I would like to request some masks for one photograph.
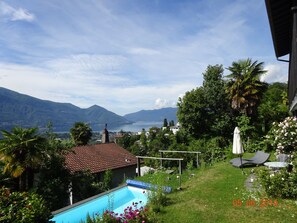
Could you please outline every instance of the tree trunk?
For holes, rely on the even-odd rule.
[[[24,171],[19,178],[19,191],[26,191],[26,174],[27,176],[26,171]]]

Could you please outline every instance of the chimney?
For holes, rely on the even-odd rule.
[[[107,124],[105,124],[105,127],[102,133],[102,143],[109,143],[109,133],[107,129]]]

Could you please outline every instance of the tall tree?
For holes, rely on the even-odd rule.
[[[92,131],[91,127],[87,124],[82,122],[76,122],[72,128],[70,129],[70,133],[73,140],[77,146],[85,145],[88,143],[92,136]]]
[[[203,88],[205,93],[208,106],[214,113],[221,113],[225,111],[228,106],[227,105],[227,95],[224,90],[225,86],[225,83],[223,79],[223,74],[224,70],[222,65],[209,65],[206,70],[203,74]]]
[[[280,83],[276,82],[269,85],[268,88],[263,95],[263,98],[258,108],[259,123],[263,124],[262,125],[262,129],[264,134],[269,130],[272,125],[273,122],[279,122],[289,115],[288,104],[287,88],[287,84],[285,83]]]
[[[179,100],[177,104],[178,108],[177,115],[178,119],[181,124],[181,126],[185,129],[187,133],[197,138],[202,135],[209,131],[208,119],[209,121],[208,110],[205,95],[202,87],[191,90],[192,91],[186,92],[183,98],[179,98]]]
[[[28,189],[33,186],[34,176],[34,170],[39,167],[43,162],[46,157],[46,140],[37,133],[38,128],[32,128],[26,129],[18,127],[14,127],[10,132],[3,130],[2,134],[4,138],[1,141],[0,154],[0,158],[5,164],[3,171],[5,173],[10,173],[14,178],[18,178],[19,182],[19,190],[24,191]]]
[[[223,79],[223,69],[222,65],[209,65],[206,70],[203,74],[204,79],[202,87],[194,89],[191,91],[186,93],[184,97],[179,99],[178,104],[178,108],[177,115],[180,123],[185,130],[191,135],[197,138],[203,135],[224,135],[229,134],[231,123],[231,117],[229,109],[227,95],[224,89],[225,83]]]
[[[252,117],[256,115],[257,108],[259,104],[261,97],[267,86],[267,84],[260,81],[260,76],[267,72],[263,69],[263,62],[258,63],[257,61],[252,62],[251,58],[245,60],[240,60],[236,62],[233,62],[231,66],[227,68],[231,73],[225,77],[229,78],[229,79],[226,91],[229,95],[231,102],[231,107],[235,110],[241,113]]]
[[[163,122],[163,127],[168,127],[168,122],[166,118],[165,118]]]
[[[227,94],[225,91],[225,87],[226,83],[223,79],[223,74],[224,70],[222,65],[209,65],[206,70],[203,74],[204,81],[203,82],[203,89],[208,110],[209,124],[210,130],[212,135],[216,135],[220,136],[225,135],[230,135],[229,133],[231,130],[232,123],[231,122],[231,113],[230,107],[228,103],[228,99]]]
[[[48,155],[42,166],[41,166],[39,171],[38,180],[34,186],[37,193],[41,195],[46,201],[48,206],[52,211],[67,206],[69,203],[69,187],[71,180],[71,175],[70,170],[66,167],[65,158],[65,154],[70,152],[74,145],[69,139],[65,140],[59,139],[57,135],[53,131],[52,126],[53,125],[49,124],[45,136],[47,140],[47,153]]]

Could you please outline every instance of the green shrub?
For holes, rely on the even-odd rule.
[[[162,186],[158,186],[157,189],[154,190],[152,189],[148,196],[148,206],[155,212],[160,212],[162,207],[167,205],[168,203],[168,199],[165,193],[163,193],[163,191]]]
[[[0,222],[3,223],[42,223],[53,222],[49,220],[52,218],[51,213],[41,196],[34,193],[22,192],[10,192],[10,190],[6,188],[2,187],[0,190]]]
[[[210,139],[205,139],[205,138],[197,140],[192,141],[189,147],[189,150],[194,151],[200,151],[201,153],[202,154],[198,156],[207,164],[212,164],[213,162],[217,162],[225,159],[228,152],[229,151],[228,146],[229,142],[223,137],[214,137]]]
[[[295,169],[294,171],[289,173],[286,169],[283,169],[279,171],[275,172],[270,172],[272,171],[266,168],[261,168],[257,173],[259,182],[262,186],[268,196],[270,196],[274,198],[282,198],[297,199],[297,172]]]

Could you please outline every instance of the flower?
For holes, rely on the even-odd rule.
[[[275,147],[276,149],[277,154],[282,153],[290,153],[294,151],[297,147],[297,118],[295,117],[286,117],[282,122],[278,123],[273,122],[272,128],[269,132],[267,136],[265,137],[268,142],[272,144],[271,145]]]

